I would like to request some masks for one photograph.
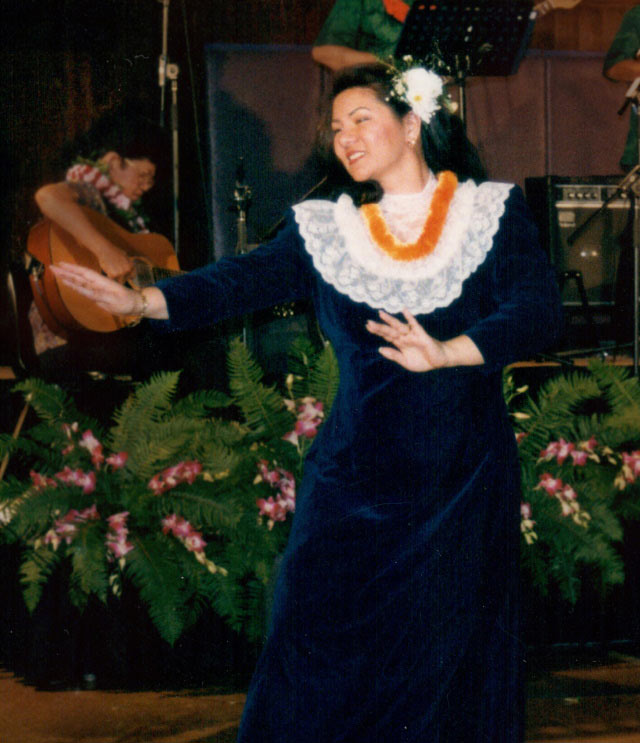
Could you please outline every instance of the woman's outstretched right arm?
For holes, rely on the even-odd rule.
[[[153,286],[147,287],[140,291],[131,289],[86,267],[61,262],[50,266],[57,279],[84,296],[92,300],[103,309],[114,315],[132,316],[163,320],[168,319],[168,311],[165,297],[161,290]]]

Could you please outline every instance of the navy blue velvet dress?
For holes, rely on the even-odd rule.
[[[519,469],[516,446],[501,392],[501,369],[505,364],[530,357],[554,340],[562,321],[555,278],[537,242],[537,234],[520,189],[514,187],[503,200],[487,253],[462,283],[458,298],[417,318],[439,340],[467,333],[483,354],[485,365],[442,369],[423,374],[409,372],[378,354],[379,339],[365,330],[366,321],[377,318],[376,302],[357,301],[327,280],[320,255],[311,256],[293,214],[274,241],[245,256],[227,259],[162,285],[170,313],[169,329],[187,328],[288,300],[312,297],[319,322],[334,348],[340,365],[340,386],[331,414],[321,429],[307,458],[290,539],[279,572],[270,630],[248,694],[239,740],[243,743],[459,743],[463,741],[515,742],[521,739],[523,706],[521,676],[524,650],[518,638]],[[484,230],[482,209],[474,219]]]

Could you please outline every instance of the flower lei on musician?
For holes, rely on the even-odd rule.
[[[66,182],[86,184],[95,189],[103,200],[109,204],[110,208],[131,231],[137,233],[149,233],[148,220],[140,211],[140,200],[133,202],[109,176],[109,170],[107,165],[99,160],[93,160],[88,158],[78,157],[67,171],[65,176]]]

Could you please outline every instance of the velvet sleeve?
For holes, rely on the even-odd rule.
[[[526,359],[550,346],[559,336],[563,327],[563,312],[555,273],[539,244],[538,231],[520,188],[514,186],[507,201],[493,247],[487,259],[486,273],[492,311],[465,332],[482,352],[487,372],[514,362]]]
[[[293,212],[290,212],[282,229],[272,241],[245,255],[222,258],[217,262],[174,278],[159,281],[156,285],[163,293],[167,304],[169,319],[165,321],[150,320],[153,329],[159,332],[168,332],[194,329],[272,306],[279,303],[308,298],[311,291],[311,266],[293,218]]]

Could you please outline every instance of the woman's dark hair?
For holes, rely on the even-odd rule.
[[[387,67],[376,63],[346,68],[335,77],[328,99],[325,116],[319,128],[319,149],[327,164],[327,179],[331,196],[346,191],[359,204],[380,200],[382,193],[380,186],[376,182],[355,183],[348,175],[333,153],[333,133],[331,129],[332,105],[336,97],[345,90],[356,87],[364,87],[372,89],[380,100],[388,105],[401,118],[412,110],[407,103],[391,95],[392,78]],[[460,181],[471,179],[477,182],[486,181],[487,175],[476,149],[466,136],[464,125],[460,118],[443,107],[435,113],[428,125],[422,122],[421,129],[421,138],[424,155],[429,168],[436,174],[444,170],[454,171]]]

